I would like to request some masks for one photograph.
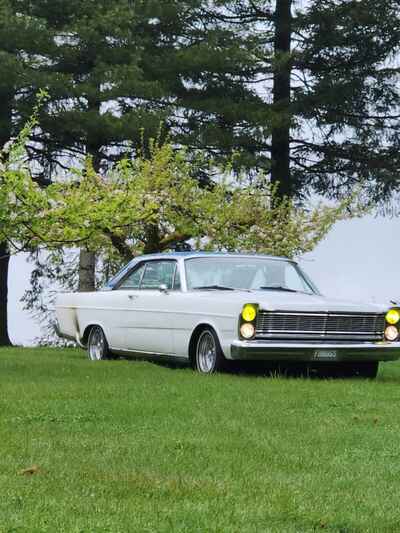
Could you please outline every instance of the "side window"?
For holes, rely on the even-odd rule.
[[[142,265],[137,268],[127,276],[117,288],[118,289],[138,289],[141,281],[146,264],[144,262]]]
[[[140,289],[158,289],[163,283],[168,289],[172,289],[175,269],[176,261],[150,261],[146,264],[146,268],[141,282]]]

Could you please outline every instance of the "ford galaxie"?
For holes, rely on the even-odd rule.
[[[274,362],[288,362],[341,367],[347,374],[376,377],[379,361],[394,360],[400,358],[400,309],[382,305],[358,303],[327,298],[323,296],[294,260],[269,256],[197,252],[177,252],[141,256],[134,259],[124,268],[101,290],[91,293],[65,293],[58,296],[56,310],[60,335],[75,340],[81,347],[86,347],[90,360],[103,360],[118,354],[123,355],[171,357],[188,362],[201,373],[212,373],[219,370],[230,360],[260,360]]]

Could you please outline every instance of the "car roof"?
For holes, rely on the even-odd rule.
[[[169,252],[139,255],[134,258],[113,277],[109,280],[105,287],[109,289],[113,287],[127,272],[132,267],[143,260],[160,259],[189,259],[205,257],[229,257],[236,258],[240,257],[247,258],[266,258],[279,261],[293,261],[289,258],[268,255],[256,254],[231,253],[219,252],[206,252],[202,251],[200,252],[186,251],[184,252]]]
[[[292,260],[286,257],[268,255],[266,254],[253,254],[226,252],[218,252],[196,251],[185,251],[183,252],[168,252],[149,254],[144,254],[136,257],[135,259],[168,258],[186,258],[184,259],[203,257],[231,257],[235,258],[239,257],[254,258],[265,258],[277,260],[292,261]]]

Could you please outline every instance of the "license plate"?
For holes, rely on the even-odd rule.
[[[314,354],[314,358],[316,359],[323,360],[332,360],[336,359],[337,354],[336,350],[327,350],[323,349],[321,350],[315,350]]]

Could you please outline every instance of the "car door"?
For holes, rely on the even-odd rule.
[[[120,289],[126,292],[128,310],[126,312],[124,332],[124,346],[127,350],[147,353],[166,354],[173,354],[172,324],[174,281],[177,264],[176,260],[152,260],[144,263],[142,270],[133,272],[122,282]]]
[[[104,294],[108,301],[104,303],[107,308],[107,317],[108,333],[107,338],[111,347],[117,350],[125,350],[128,348],[126,330],[132,326],[132,320],[136,320],[132,315],[133,308],[132,303],[138,300],[139,294],[139,285],[145,269],[145,263],[142,262],[135,265],[135,267],[125,274],[123,278],[113,290]]]

